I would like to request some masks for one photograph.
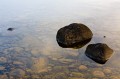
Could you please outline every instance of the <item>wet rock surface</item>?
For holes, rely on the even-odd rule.
[[[105,64],[109,59],[112,55],[113,54],[113,50],[105,44],[101,43],[96,43],[98,44],[92,44],[88,45],[88,46],[85,52],[86,56],[98,63],[103,64]]]
[[[93,35],[92,32],[86,25],[78,23],[75,23],[71,24],[62,28],[58,30],[57,34],[56,39],[59,45],[60,46],[64,48],[80,48],[87,44],[91,39]]]

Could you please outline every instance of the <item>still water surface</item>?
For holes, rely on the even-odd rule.
[[[120,12],[120,1],[118,0],[63,0],[0,0],[0,78],[3,79],[120,79],[120,48]],[[59,28],[70,24],[71,23],[82,23],[88,26],[92,31],[94,35],[93,38],[89,44],[96,43],[105,43],[114,50],[114,54],[106,64],[102,65],[98,64],[86,57],[84,53],[88,44],[82,48],[78,49],[72,49],[66,48],[66,49],[59,47],[56,41],[56,34]],[[8,27],[12,27],[16,29],[12,31],[7,31]],[[107,36],[104,39],[103,36]]]

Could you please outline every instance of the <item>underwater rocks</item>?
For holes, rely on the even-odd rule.
[[[74,60],[72,59],[60,58],[62,59],[57,60],[61,63],[66,64],[74,62]]]
[[[4,75],[0,75],[0,79],[8,79],[7,75],[3,74]]]
[[[21,77],[25,75],[25,71],[21,69],[15,69],[11,71],[10,74],[12,76],[16,76]]]
[[[5,70],[5,67],[4,66],[0,66],[0,71],[3,70]]]
[[[47,59],[45,58],[33,58],[33,60],[32,71],[36,73],[47,72],[48,71],[47,66]]]
[[[80,78],[84,77],[84,74],[83,74],[79,72],[71,72],[71,74],[69,74],[73,77],[77,77]]]
[[[79,70],[84,71],[88,69],[87,66],[83,65],[80,65],[79,68]]]
[[[69,78],[67,79],[84,79],[86,78],[82,78],[71,77]]]
[[[86,56],[98,63],[101,64],[105,64],[109,59],[113,53],[113,50],[105,44],[101,43],[96,43],[98,44],[92,44],[88,45],[88,46],[85,52]]]
[[[64,48],[80,48],[87,44],[89,41],[90,43],[90,39],[91,40],[93,35],[92,32],[86,25],[78,23],[73,23],[69,25],[62,28],[58,30],[56,37],[56,39],[59,45],[60,46]]]
[[[7,62],[7,58],[3,57],[0,57],[0,63],[6,63]]]
[[[93,72],[93,76],[100,78],[106,77],[105,76],[105,74],[101,71],[97,70]]]
[[[105,69],[102,71],[106,74],[108,74],[112,73],[111,69],[107,69],[109,68]]]

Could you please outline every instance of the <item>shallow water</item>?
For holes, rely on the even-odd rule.
[[[120,62],[119,64],[120,58],[120,48],[120,35],[120,14],[120,1],[118,0],[82,0],[63,0],[65,1],[57,0],[34,0],[36,1],[30,0],[22,0],[18,1],[14,0],[1,0],[0,3],[0,78],[5,79],[41,79],[120,79]],[[94,43],[105,43],[114,50],[114,54],[106,64],[102,65],[98,64],[86,57],[84,53],[87,45],[82,48],[78,49],[74,49],[64,48],[59,47],[56,41],[56,34],[59,28],[70,24],[71,23],[82,23],[86,25],[92,30],[94,35],[93,38],[89,44]],[[7,31],[8,27],[12,27],[16,29],[12,31]],[[103,37],[106,36],[106,38]],[[98,74],[95,73],[97,72]]]

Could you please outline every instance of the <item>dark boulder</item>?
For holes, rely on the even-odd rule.
[[[58,30],[56,37],[56,39],[59,45],[60,46],[64,48],[80,48],[87,44],[89,41],[90,43],[90,39],[91,40],[93,35],[92,32],[86,25],[77,23],[72,23],[74,24],[71,24],[62,28]]]
[[[98,44],[92,44],[88,45],[88,46],[85,52],[86,56],[98,63],[101,64],[105,64],[109,59],[112,55],[113,54],[113,50],[105,44],[101,43],[96,43]]]

